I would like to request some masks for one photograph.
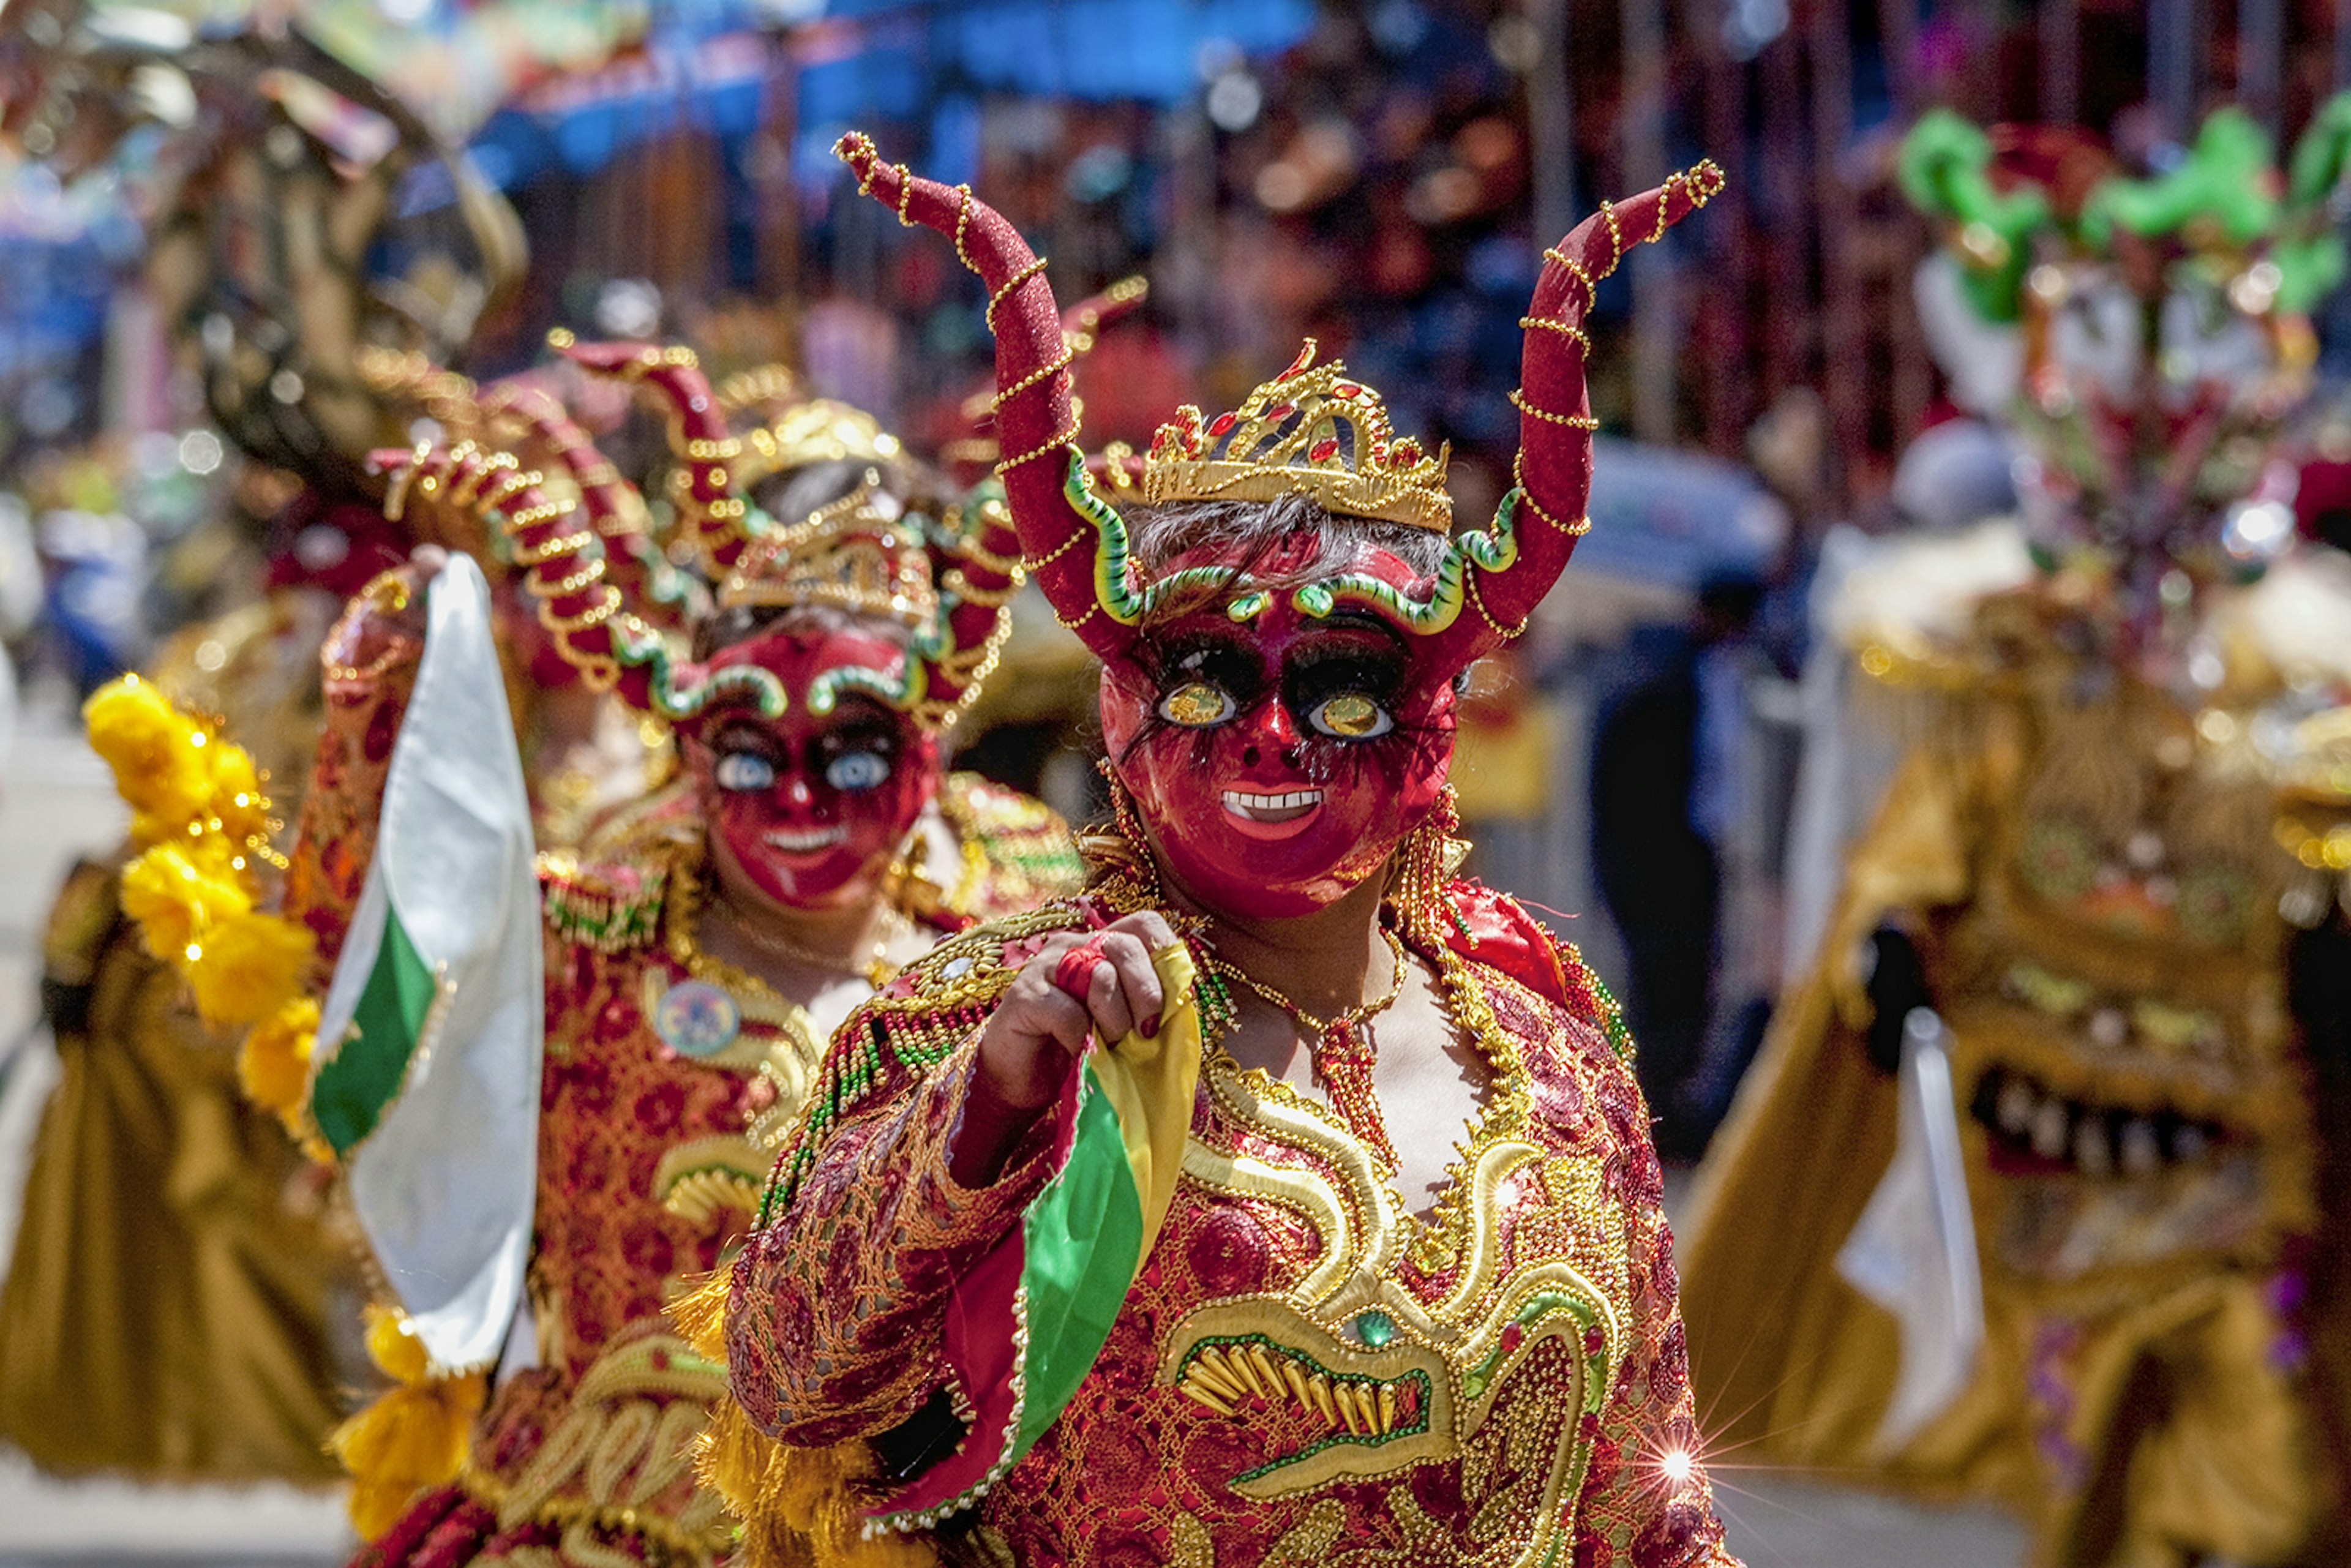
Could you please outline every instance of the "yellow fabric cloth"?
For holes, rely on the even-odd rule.
[[[318,1218],[287,1200],[303,1164],[274,1117],[244,1101],[235,1078],[235,1038],[206,1032],[186,1004],[183,983],[142,951],[134,933],[113,919],[114,872],[85,864],[60,899],[56,924],[107,926],[89,958],[88,1029],[58,1033],[62,1077],[42,1116],[15,1252],[0,1298],[0,1433],[44,1469],[59,1473],[109,1472],[167,1480],[334,1479],[338,1470],[320,1447],[337,1419],[335,1370],[324,1326],[335,1281],[350,1274],[348,1250],[331,1244]]]
[[[1092,1070],[1116,1114],[1141,1203],[1143,1227],[1137,1270],[1149,1256],[1173,1199],[1191,1123],[1201,1065],[1200,1018],[1194,990],[1196,973],[1189,949],[1179,941],[1151,954],[1167,1006],[1158,1033],[1147,1036],[1135,1030],[1093,1060]]]
[[[335,1480],[340,1470],[321,1447],[339,1417],[344,1375],[326,1324],[350,1317],[359,1293],[354,1250],[333,1236],[320,1210],[324,1197],[275,1116],[245,1099],[235,1073],[239,1030],[214,1034],[196,1019],[183,981],[149,956],[120,907],[120,865],[82,864],[53,904],[43,957],[53,999],[68,998],[57,1031],[62,1073],[37,1130],[16,1248],[0,1296],[0,1434],[47,1470],[181,1481]],[[287,817],[319,732],[318,647],[337,606],[327,595],[287,590],[184,632],[158,656],[152,676],[176,703],[227,716],[231,732],[270,773],[275,811]]]

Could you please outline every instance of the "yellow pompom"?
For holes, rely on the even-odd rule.
[[[320,1009],[315,998],[298,996],[282,1006],[248,1033],[240,1050],[238,1067],[240,1082],[246,1097],[256,1104],[277,1113],[298,1137],[298,1114],[308,1085],[308,1071]]]
[[[242,848],[248,838],[267,836],[266,800],[255,762],[242,747],[219,741],[205,749],[212,754],[209,806],[210,819],[221,822],[220,831],[229,844]]]
[[[430,1357],[422,1341],[410,1331],[404,1315],[395,1309],[371,1302],[365,1311],[366,1343],[371,1362],[387,1375],[404,1385],[419,1385],[428,1381]]]
[[[486,1377],[477,1374],[392,1388],[339,1427],[327,1442],[355,1481],[348,1505],[355,1528],[370,1540],[389,1529],[415,1492],[455,1479],[465,1461],[472,1421],[485,1401]]]
[[[120,888],[123,911],[140,925],[148,951],[184,970],[194,960],[187,951],[220,922],[250,913],[250,898],[235,881],[207,873],[177,845],[163,843],[147,851],[125,866]]]
[[[270,915],[250,912],[224,918],[199,935],[201,958],[192,961],[188,971],[200,1013],[215,1028],[253,1023],[272,1013],[298,995],[316,946],[311,933],[298,923]]]
[[[399,1521],[419,1489],[402,1481],[374,1482],[353,1480],[346,1500],[347,1513],[360,1540],[371,1542],[390,1531]]]
[[[110,765],[121,797],[165,834],[206,811],[213,779],[212,738],[202,727],[177,711],[155,685],[135,676],[125,676],[98,690],[85,705],[83,714],[92,748]]]
[[[400,1386],[389,1390],[341,1425],[329,1438],[329,1446],[357,1479],[382,1482],[407,1481],[417,1487],[441,1484],[455,1478],[464,1459],[472,1416],[478,1408],[481,1376],[475,1375],[417,1386]]]

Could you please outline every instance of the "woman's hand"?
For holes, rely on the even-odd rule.
[[[1156,1033],[1167,1002],[1150,956],[1177,939],[1163,915],[1148,910],[1123,917],[1092,933],[1061,933],[1048,940],[1007,988],[982,1032],[971,1096],[953,1153],[953,1175],[966,1186],[983,1186],[999,1173],[1002,1157],[1063,1082],[1070,1059],[1083,1051],[1089,1034],[1112,1043],[1132,1032]],[[1091,945],[1102,955],[1085,979],[1083,1000],[1063,988],[1062,961],[1073,949]]]

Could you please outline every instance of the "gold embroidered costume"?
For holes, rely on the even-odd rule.
[[[2315,740],[2341,725],[2344,708],[2300,716],[2273,682],[2232,683],[2199,714],[2134,678],[2090,679],[2059,591],[2032,588],[1986,603],[1966,669],[1946,664],[1933,737],[1911,752],[1849,864],[1845,894],[1815,971],[1788,1002],[1707,1167],[1690,1229],[1687,1311],[1706,1394],[1727,1413],[1719,1441],[1754,1445],[1775,1462],[1871,1469],[1934,1495],[1991,1494],[2037,1520],[2054,1562],[2161,1561],[2106,1552],[2189,1541],[2248,1562],[2278,1561],[2338,1505],[2314,1410],[2340,1405],[2339,1372],[2312,1362],[2312,1242],[2321,1235],[2314,1080],[2286,996],[2287,912],[2327,908],[2326,834],[2351,844],[2351,797],[2324,749],[2280,768],[2258,756],[2253,736],[2283,724]],[[1856,946],[1889,918],[1918,935],[1928,992],[1953,1031],[1952,1071],[1982,1272],[1987,1340],[1967,1390],[1928,1428],[1889,1455],[1875,1437],[1900,1362],[1893,1322],[1831,1267],[1893,1153],[1895,1082],[1868,1063]],[[1913,674],[1873,641],[1864,668]]]
[[[1686,1298],[1697,1377],[1735,1441],[1767,1458],[2007,1501],[2034,1523],[2037,1560],[2068,1568],[2346,1561],[2346,1307],[2342,1204],[2324,1201],[2344,1132],[2346,1009],[2326,991],[2351,970],[2342,869],[2351,864],[2351,577],[2338,555],[2296,545],[2287,419],[2310,389],[2310,312],[2343,275],[2330,210],[2351,153],[2351,98],[2325,110],[2283,171],[2263,131],[2236,110],[2216,110],[2178,165],[2141,180],[2078,131],[2028,126],[1990,137],[1945,112],[1923,118],[1903,149],[1905,191],[1947,225],[1945,348],[2012,369],[2008,415],[2032,457],[2019,466],[2034,580],[1928,617],[1859,602],[1850,647],[1865,676],[1917,691],[1914,745],[1848,866],[1844,896],[1813,972],[1783,1009],[1699,1181]],[[1940,1231],[1973,1252],[1946,1282],[1872,1268],[1881,1185],[1923,1103],[1953,1134]],[[1945,1040],[1949,1080],[1924,1099],[1906,1040],[1899,1118],[1886,1037],[1921,1026]],[[1951,1300],[1981,1309],[1980,1336],[1927,1326]],[[1949,1376],[1896,1418],[1914,1371],[1941,1362]]]
[[[1661,1181],[1617,1009],[1576,958],[1503,897],[1458,883],[1447,893],[1458,939],[1416,942],[1442,972],[1449,1010],[1488,1059],[1495,1087],[1446,1196],[1427,1218],[1409,1216],[1367,1146],[1333,1113],[1207,1045],[1172,1204],[1096,1362],[1043,1437],[952,1521],[892,1517],[879,1479],[854,1494],[911,1535],[908,1559],[995,1563],[1728,1563],[1698,1455]],[[976,1028],[1043,934],[1089,926],[1144,903],[1134,884],[1116,878],[1088,898],[982,927],[943,944],[840,1030],[763,1228],[736,1267],[727,1348],[737,1394],[753,1422],[795,1449],[874,1441],[883,1468],[906,1457],[893,1429],[927,1406],[967,1410],[982,1391],[955,1386],[938,1349],[955,1283],[1055,1177],[1070,1135],[1047,1122],[990,1187],[961,1190],[946,1173],[946,1149],[974,1072]],[[1212,979],[1200,995],[1211,1027],[1219,1011]]]

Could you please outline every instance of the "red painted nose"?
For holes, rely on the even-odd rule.
[[[1300,738],[1295,724],[1280,699],[1270,696],[1238,722],[1239,737],[1243,742],[1242,765],[1254,767],[1270,758],[1288,767],[1293,765]]]

